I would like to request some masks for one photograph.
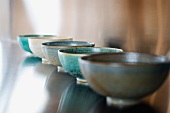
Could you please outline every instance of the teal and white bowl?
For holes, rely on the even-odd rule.
[[[45,57],[42,51],[42,47],[41,49],[42,43],[47,42],[62,41],[68,41],[73,40],[73,38],[68,36],[43,36],[45,37],[33,38],[29,38],[28,41],[30,48],[34,55],[40,58],[42,58],[43,63],[44,62],[48,62],[48,61]]]
[[[61,66],[61,65],[58,55],[58,50],[61,49],[65,48],[80,47],[93,47],[96,45],[92,42],[78,41],[58,41],[54,42],[48,42],[42,43],[42,50],[45,57],[50,63],[56,66]]]
[[[119,52],[123,52],[122,49],[111,48],[107,47],[73,47],[75,48],[70,48],[62,49],[58,50],[59,59],[63,68],[64,68],[66,72],[67,72],[71,75],[77,78],[78,82],[82,82],[86,83],[86,81],[82,75],[82,73],[81,73],[78,61],[78,58],[92,54],[104,53]]]
[[[23,50],[32,54],[32,52],[29,45],[28,40],[29,38],[33,38],[44,37],[52,37],[53,36],[54,37],[56,35],[46,35],[34,34],[30,34],[28,35],[21,35],[17,36],[17,40],[19,45]]]

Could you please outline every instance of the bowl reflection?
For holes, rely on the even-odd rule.
[[[50,94],[57,92],[62,92],[67,89],[65,88],[67,87],[71,84],[75,83],[76,81],[77,80],[73,77],[64,72],[58,72],[58,69],[57,69],[54,71],[47,77],[45,85],[46,88]]]
[[[25,58],[22,62],[22,66],[32,66],[42,61],[40,58],[32,56],[29,56]]]
[[[46,79],[45,86],[45,88],[48,94],[48,100],[45,108],[44,109],[44,113],[55,113],[58,109],[59,104],[62,94],[66,89],[66,87],[67,87],[71,84],[76,82],[76,79],[75,78],[70,76],[66,73],[58,72],[57,68],[56,70],[51,73]]]
[[[88,113],[89,111],[98,101],[105,100],[105,97],[104,97],[100,95],[99,95],[92,90],[88,85],[84,85],[75,83],[73,85],[72,83],[62,95],[62,98],[61,98],[59,106],[58,111],[57,113]]]
[[[108,105],[106,101],[101,101],[95,105],[88,113],[158,113],[154,108],[149,105],[145,103],[141,103],[134,106],[129,107],[127,108],[123,108],[111,106]]]
[[[30,73],[33,69],[34,71],[34,67],[38,62],[39,64],[42,60],[40,58],[32,56],[27,56],[29,57],[24,58],[20,63],[19,67],[18,72],[20,75],[29,75],[28,70]]]

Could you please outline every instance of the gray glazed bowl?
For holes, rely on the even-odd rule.
[[[50,42],[42,43],[42,47],[41,45],[43,53],[47,60],[52,64],[56,66],[61,66],[60,59],[59,61],[58,54],[58,50],[61,49],[65,48],[80,47],[93,47],[96,45],[92,42],[76,41],[59,41],[55,42]]]
[[[95,91],[100,94],[108,97],[107,99],[108,103],[110,103],[117,106],[128,106],[136,104],[144,97],[149,95],[156,91],[164,82],[168,75],[169,70],[170,66],[170,61],[167,57],[155,55],[129,52],[124,52],[126,53],[109,53],[93,55],[86,56],[79,59],[80,68],[83,75],[92,89]]]
[[[76,48],[71,48],[61,49],[58,51],[59,59],[63,68],[64,68],[66,72],[67,72],[71,75],[77,78],[78,82],[84,83],[82,82],[86,83],[86,81],[82,75],[82,73],[81,73],[79,65],[78,60],[79,57],[86,56],[92,54],[114,52],[122,52],[122,50],[120,49],[105,47],[74,47]]]

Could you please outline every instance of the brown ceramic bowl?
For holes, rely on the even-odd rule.
[[[92,55],[82,57],[79,59],[79,63],[82,74],[92,89],[100,94],[108,97],[107,100],[110,103],[120,106],[127,106],[137,104],[142,98],[151,94],[157,90],[164,82],[168,75],[169,70],[170,66],[170,59],[164,56],[162,56],[147,54],[131,52],[125,52],[123,53],[108,53]]]

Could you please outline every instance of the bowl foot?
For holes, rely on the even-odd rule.
[[[43,58],[42,59],[42,63],[45,64],[51,64],[47,59]]]
[[[88,85],[87,81],[84,79],[76,78],[77,80],[77,84],[79,84]]]
[[[66,72],[64,68],[61,66],[57,66],[58,72]]]
[[[105,98],[107,99],[107,104],[110,105],[118,107],[129,107],[137,104],[140,103],[140,100],[124,99],[117,99],[110,97]]]

